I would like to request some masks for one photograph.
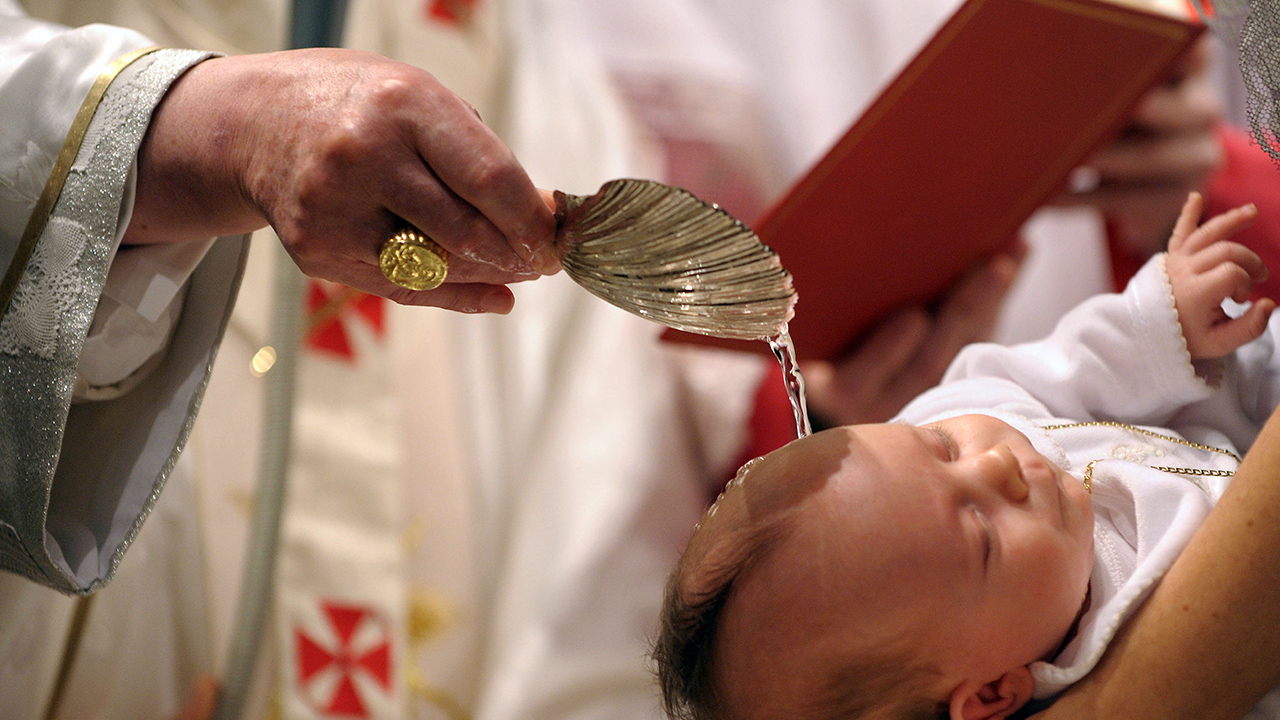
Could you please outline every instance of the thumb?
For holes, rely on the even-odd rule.
[[[539,194],[544,203],[553,214],[556,212],[556,201],[554,195],[554,191],[538,188]]]

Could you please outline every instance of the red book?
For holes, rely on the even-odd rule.
[[[1189,13],[1161,14],[1103,0],[967,0],[825,156],[763,218],[755,229],[762,240],[776,250],[793,276],[799,299],[790,331],[800,359],[837,358],[876,320],[904,303],[933,301],[976,261],[1010,244],[1024,220],[1063,186],[1068,176],[1091,152],[1118,132],[1135,104],[1148,89],[1168,76],[1174,63],[1204,29]],[[731,341],[668,330],[664,338],[768,353],[765,343]]]

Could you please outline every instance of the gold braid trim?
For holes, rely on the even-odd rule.
[[[76,114],[51,173],[29,219],[12,260],[0,286],[0,317],[7,311],[20,279],[25,270],[56,203],[94,115],[109,86],[122,71],[135,61],[160,49],[159,45],[136,50],[117,58],[98,76]]]
[[[1242,460],[1240,456],[1231,451],[1152,431],[1125,423],[1110,421],[1092,421],[1086,422],[1044,425],[1040,428],[1045,431],[1083,427],[1109,427],[1123,429],[1139,434],[1204,451],[1208,451],[1231,457],[1239,464]],[[1163,466],[1148,466],[1154,470],[1194,477],[1233,477],[1234,471]],[[1091,495],[1092,478],[1095,466],[1105,458],[1100,458],[1088,462],[1083,474],[1083,485]],[[1208,492],[1199,481],[1192,480],[1194,484],[1207,494]]]

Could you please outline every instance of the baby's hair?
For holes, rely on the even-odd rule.
[[[754,520],[723,528],[726,535],[693,551],[698,533],[677,564],[666,585],[659,632],[652,653],[667,715],[674,720],[730,720],[731,704],[721,694],[717,676],[716,642],[719,625],[737,583],[789,536],[798,523],[797,502],[786,502],[780,511],[756,515]],[[928,720],[949,717],[947,704],[927,697],[928,686],[937,674],[910,661],[905,648],[896,647],[848,658],[831,671],[812,701],[792,710],[789,719],[848,720],[858,719]],[[713,506],[703,524],[720,521]],[[740,473],[733,486],[742,482],[745,473]]]
[[[718,568],[721,574],[716,588],[709,594],[691,601],[684,599],[680,590],[680,568],[672,573],[665,592],[660,633],[652,653],[663,697],[664,710],[672,720],[730,720],[716,687],[714,653],[715,636],[719,619],[733,588],[733,582],[755,553],[747,552],[741,557],[745,562],[737,567]],[[932,673],[926,670],[914,669],[904,654],[891,653],[882,656],[859,658],[834,669],[815,701],[798,710],[795,720],[807,717],[816,720],[845,720],[882,718],[886,720],[946,720],[950,714],[945,703],[926,699],[925,686]],[[756,551],[773,539],[761,534],[756,536]]]
[[[935,671],[918,667],[902,653],[883,653],[875,656],[854,659],[836,668],[830,675],[820,696],[815,701],[813,716],[816,720],[884,719],[889,720],[950,720],[950,711],[946,702],[927,698],[928,681],[937,676]]]
[[[652,653],[667,715],[674,720],[722,720],[725,710],[716,690],[714,652],[717,627],[723,610],[734,587],[734,581],[751,562],[766,552],[790,526],[782,520],[791,514],[783,513],[771,523],[749,529],[740,542],[733,544],[729,556],[722,561],[699,569],[701,576],[696,580],[705,589],[697,594],[687,592],[682,586],[693,569],[687,551],[670,576],[665,589],[660,628]]]

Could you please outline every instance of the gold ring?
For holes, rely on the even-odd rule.
[[[381,245],[379,256],[379,266],[385,277],[394,284],[415,291],[431,290],[440,286],[445,280],[447,273],[447,253],[443,248],[415,229],[406,228],[399,231]]]

